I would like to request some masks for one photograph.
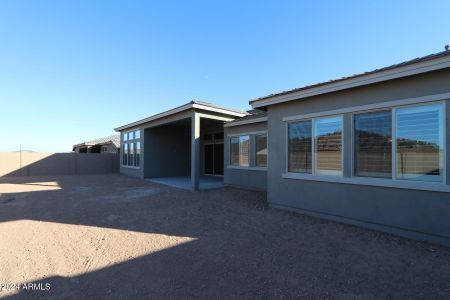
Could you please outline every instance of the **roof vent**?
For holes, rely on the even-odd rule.
[[[450,45],[445,45],[445,50],[448,51],[450,47]]]

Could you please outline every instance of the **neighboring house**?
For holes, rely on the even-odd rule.
[[[193,189],[198,189],[200,175],[223,175],[223,181],[227,185],[267,191],[267,198],[270,206],[380,230],[418,239],[428,240],[450,245],[450,50],[369,72],[300,88],[256,99],[250,102],[255,111],[240,112],[202,103],[193,102],[161,114],[115,129],[122,133],[122,142],[127,150],[123,151],[121,172],[143,178],[181,176],[190,176]]]
[[[79,153],[120,153],[120,135],[118,134],[109,136],[89,141],[74,145],[72,151]]]

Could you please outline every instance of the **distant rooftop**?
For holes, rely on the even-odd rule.
[[[111,142],[112,143],[118,148],[120,147],[120,134],[115,134],[113,135],[96,139],[84,142],[74,145],[72,146],[75,147],[86,146],[90,146],[106,144]]]

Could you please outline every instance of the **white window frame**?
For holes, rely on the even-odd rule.
[[[121,158],[122,156],[121,163],[121,167],[125,168],[134,169],[140,169],[142,160],[141,156],[142,152],[140,147],[139,164],[140,165],[136,165],[136,151],[135,146],[139,142],[140,145],[142,145],[141,138],[140,139],[141,133],[141,129],[139,128],[135,128],[135,129],[122,132],[122,139],[121,143],[122,151]],[[133,146],[133,160],[134,161],[130,162],[130,154],[128,145],[129,145],[132,144]],[[125,149],[127,149],[127,164],[124,164],[124,162],[123,157],[125,153]],[[139,132],[139,138],[135,138],[135,132]],[[127,137],[126,139],[124,138]]]
[[[252,132],[247,132],[227,134],[225,138],[227,139],[228,143],[228,165],[225,167],[228,169],[246,170],[253,171],[267,171],[269,167],[264,167],[256,166],[256,156],[254,159],[254,163],[252,163],[252,155],[254,155],[251,150],[252,139],[255,144],[255,136],[260,135],[267,135],[267,147],[269,147],[269,136],[268,131],[250,131]],[[249,136],[250,140],[249,151],[249,166],[231,165],[231,138],[235,137],[239,137],[241,136]],[[269,154],[267,160],[267,165],[269,165]]]
[[[314,177],[318,178],[325,177],[323,178],[334,177],[344,177],[344,154],[345,150],[344,139],[344,114],[333,114],[329,115],[318,116],[313,118],[309,118],[293,120],[286,122],[285,134],[286,138],[286,152],[285,173],[283,174],[288,174],[294,177],[301,177],[299,178],[308,177]],[[316,170],[317,164],[316,146],[315,135],[315,123],[317,119],[328,118],[332,118],[335,117],[341,117],[341,147],[342,145],[341,154],[341,175],[334,175],[330,174],[318,175]],[[311,153],[311,173],[307,173],[291,172],[289,170],[289,125],[304,121],[311,121]]]
[[[394,188],[414,190],[434,191],[441,192],[450,192],[450,185],[447,184],[447,132],[447,116],[446,118],[447,105],[446,101],[450,100],[450,93],[440,94],[406,99],[396,100],[370,105],[365,105],[348,108],[309,114],[300,116],[296,116],[284,117],[285,127],[286,160],[285,161],[285,173],[282,174],[282,178],[288,179],[330,182],[337,183]],[[343,155],[345,152],[345,147],[350,147],[351,151],[351,170],[350,177],[346,177],[334,176],[321,176],[309,174],[288,172],[288,124],[319,117],[339,114],[351,113],[351,130],[350,145],[343,144]],[[395,134],[396,118],[395,108],[412,107],[423,105],[431,105],[433,104],[441,104],[442,108],[443,128],[442,132],[443,138],[443,153],[442,158],[443,174],[443,178],[442,182],[432,182],[424,181],[395,179],[396,165],[396,138]],[[354,176],[354,114],[371,112],[392,109],[392,128],[393,132],[392,137],[392,145],[393,149],[392,162],[392,178],[379,178]],[[345,129],[343,132],[343,142],[345,133]]]
[[[260,134],[255,134],[253,138],[255,147],[254,148],[254,160],[255,168],[260,168],[267,169],[268,167],[269,150],[268,146],[269,148],[268,142],[269,144],[268,138],[268,134],[266,133],[258,133]],[[267,151],[266,162],[266,166],[259,166],[257,163],[257,138],[259,137],[265,137],[266,139],[266,147]]]

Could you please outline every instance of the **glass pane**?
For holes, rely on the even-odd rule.
[[[133,144],[131,143],[127,145],[129,146],[129,159],[128,164],[129,166],[133,166],[134,164],[134,153]]]
[[[312,174],[312,120],[295,123],[289,124],[288,131],[288,171],[291,172],[305,173]]]
[[[127,144],[122,144],[123,158],[122,165],[127,165],[127,160],[128,156],[127,149]]]
[[[267,144],[267,136],[265,135],[259,135],[261,136],[256,136],[256,166],[265,167],[267,166],[267,157],[268,153]]]
[[[359,114],[354,116],[354,137],[355,149],[354,164],[355,164],[354,175],[359,176],[385,178],[392,178],[392,114],[390,110],[388,111],[383,111]]]
[[[233,165],[239,165],[239,138],[237,137],[232,137],[230,140],[230,164]]]
[[[140,150],[141,152],[140,146],[140,142],[137,142],[136,145],[136,166],[140,166]]]
[[[250,141],[249,136],[240,136],[239,139],[240,148],[239,159],[239,165],[242,166],[249,166],[249,149]]]
[[[397,178],[410,180],[439,181],[443,181],[443,127],[442,104],[431,105],[403,108],[396,109],[396,132],[397,154]]]
[[[136,139],[140,139],[140,130],[138,130],[134,132],[134,138]]]
[[[127,141],[128,139],[128,133],[124,133],[122,134],[123,138],[123,141]]]
[[[314,121],[315,141],[315,155],[316,160],[315,169],[317,175],[331,175],[342,176],[342,119],[341,115],[336,117],[331,117],[319,118]]]
[[[137,160],[137,143],[134,143],[134,150],[133,155],[134,153],[134,158],[133,165],[136,166],[138,165]]]

